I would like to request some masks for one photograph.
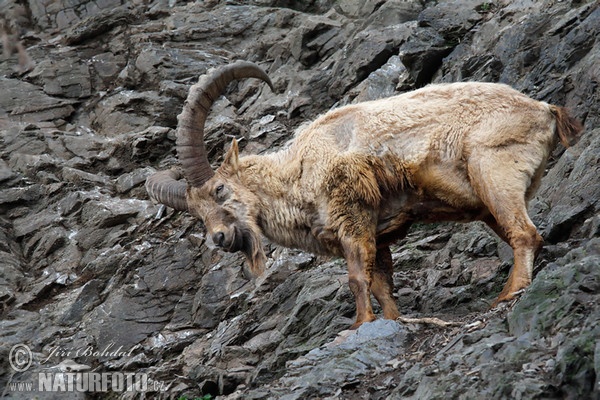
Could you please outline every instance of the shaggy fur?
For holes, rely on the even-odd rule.
[[[357,317],[353,327],[374,319],[370,297],[371,292],[381,305],[385,318],[394,319],[400,315],[393,299],[392,264],[389,245],[405,236],[411,224],[418,221],[483,221],[514,249],[514,267],[496,303],[511,299],[531,282],[534,259],[543,242],[527,213],[527,203],[538,186],[549,154],[559,138],[566,147],[577,137],[582,127],[563,108],[536,101],[503,84],[483,83],[455,83],[434,85],[394,97],[337,108],[318,118],[296,137],[291,146],[275,155],[239,157],[237,143],[233,142],[224,162],[204,186],[187,189],[188,210],[204,221],[209,232],[226,251],[242,250],[247,254],[252,271],[259,274],[264,267],[265,256],[260,245],[260,235],[284,246],[345,257],[348,265],[350,287],[356,299]]]

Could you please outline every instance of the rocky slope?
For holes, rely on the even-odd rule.
[[[64,393],[21,393],[11,383],[36,381],[39,371],[58,370],[70,360],[97,372],[143,372],[162,385],[148,393],[69,393],[70,398],[191,398],[209,395],[232,399],[295,398],[462,398],[600,398],[600,39],[600,8],[597,1],[458,1],[343,0],[289,1],[275,0],[187,2],[99,0],[15,1],[0,1],[6,52],[0,67],[0,391],[6,398],[66,398]],[[352,323],[354,307],[343,262],[267,244],[270,266],[265,276],[250,280],[240,255],[222,253],[206,244],[202,226],[188,215],[157,206],[148,199],[142,184],[151,172],[175,164],[174,127],[189,86],[209,68],[242,58],[262,64],[274,81],[276,94],[254,80],[235,84],[216,102],[206,128],[211,161],[217,166],[232,137],[240,138],[245,153],[272,152],[286,143],[297,128],[333,106],[388,96],[434,82],[473,80],[505,82],[539,100],[567,106],[586,126],[580,142],[570,149],[557,148],[529,212],[547,243],[536,263],[534,282],[518,302],[489,312],[489,305],[504,284],[512,261],[510,248],[480,224],[418,225],[394,250],[396,295],[401,311],[410,316],[433,316],[461,323],[448,329],[380,320],[338,335]],[[15,344],[26,344],[33,353],[32,366],[22,373],[10,368],[9,353]]]

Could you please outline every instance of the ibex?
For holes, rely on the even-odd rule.
[[[22,43],[16,35],[11,34],[11,30],[14,30],[18,17],[25,13],[25,12],[22,6],[17,6],[17,9],[8,14],[12,18],[9,22],[6,18],[0,17],[0,37],[2,41],[3,53],[3,58],[6,59],[10,58],[13,53],[17,53],[18,56],[19,72],[24,73],[30,71],[35,67],[35,63],[28,54]],[[11,24],[13,28],[11,29]]]
[[[266,259],[261,243],[261,235],[278,244],[317,253],[344,257],[348,265],[349,285],[356,302],[356,321],[352,328],[375,319],[370,298],[371,292],[381,305],[385,319],[396,319],[400,315],[393,297],[391,244],[405,236],[412,222],[455,221],[483,221],[514,250],[514,264],[507,282],[494,304],[512,299],[531,283],[534,260],[542,245],[542,239],[527,214],[527,203],[539,185],[549,154],[559,139],[566,146],[575,140],[583,127],[563,108],[534,100],[503,84],[469,82],[432,85],[393,97],[341,107],[323,114],[296,136],[291,146],[273,154],[240,156],[235,138],[220,167],[213,172],[208,160],[203,137],[204,126],[210,107],[231,81],[243,78],[258,78],[273,86],[267,74],[253,63],[237,62],[208,73],[193,86],[178,120],[177,151],[187,183],[173,170],[159,172],[148,178],[146,186],[151,198],[179,210],[186,210],[203,221],[214,243],[225,251],[245,253],[251,270],[257,274],[262,272]]]

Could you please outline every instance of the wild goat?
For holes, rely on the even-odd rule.
[[[253,77],[264,81],[274,90],[268,75],[253,63],[237,62],[206,74],[191,88],[178,125],[177,150],[187,183],[174,170],[159,172],[148,178],[146,186],[151,197],[178,210],[185,210],[202,219],[215,244],[230,252],[242,251],[246,254],[251,271],[262,273],[266,258],[261,245],[261,234],[276,243],[317,253],[344,257],[348,266],[350,288],[355,297],[357,317],[353,328],[375,319],[370,298],[372,292],[380,304],[385,318],[396,319],[400,315],[393,298],[392,261],[389,245],[405,236],[413,221],[483,221],[514,249],[514,264],[507,282],[495,303],[511,299],[531,283],[534,258],[542,246],[542,239],[527,214],[527,203],[539,185],[548,156],[558,139],[567,147],[583,128],[563,108],[534,100],[502,84],[472,82],[430,85],[418,90],[388,98],[341,107],[322,115],[295,137],[293,144],[275,154],[240,156],[237,143],[234,139],[221,166],[212,172],[203,140],[205,120],[213,102],[232,80]]]
[[[24,13],[22,6],[17,6],[17,9],[8,14],[12,18],[9,20],[0,16],[0,37],[2,41],[3,53],[3,59],[9,59],[13,53],[17,53],[18,62],[19,66],[18,70],[21,74],[31,70],[35,67],[35,63],[28,54],[24,46],[16,34],[11,34],[11,25],[13,30],[17,30],[15,28],[19,17],[22,12]]]

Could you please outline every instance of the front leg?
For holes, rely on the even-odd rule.
[[[355,298],[356,306],[356,322],[352,325],[350,329],[356,329],[365,322],[370,322],[376,319],[373,310],[370,296],[371,292],[371,285],[373,277],[373,273],[376,257],[376,249],[374,240],[366,239],[347,239],[342,241],[344,255],[348,268],[348,272],[349,286]]]
[[[381,199],[379,187],[373,160],[359,154],[343,154],[333,160],[322,192],[327,194],[327,221],[325,225],[328,230],[335,233],[339,241],[339,246],[348,266],[350,288],[355,297],[357,314],[356,321],[350,329],[355,329],[365,322],[375,321],[370,296],[377,251],[376,244],[377,217]]]
[[[392,258],[389,246],[381,245],[377,251],[375,269],[373,273],[373,278],[371,288],[373,294],[381,306],[384,314],[384,318],[394,320],[400,316],[396,303],[393,297],[393,265]]]

